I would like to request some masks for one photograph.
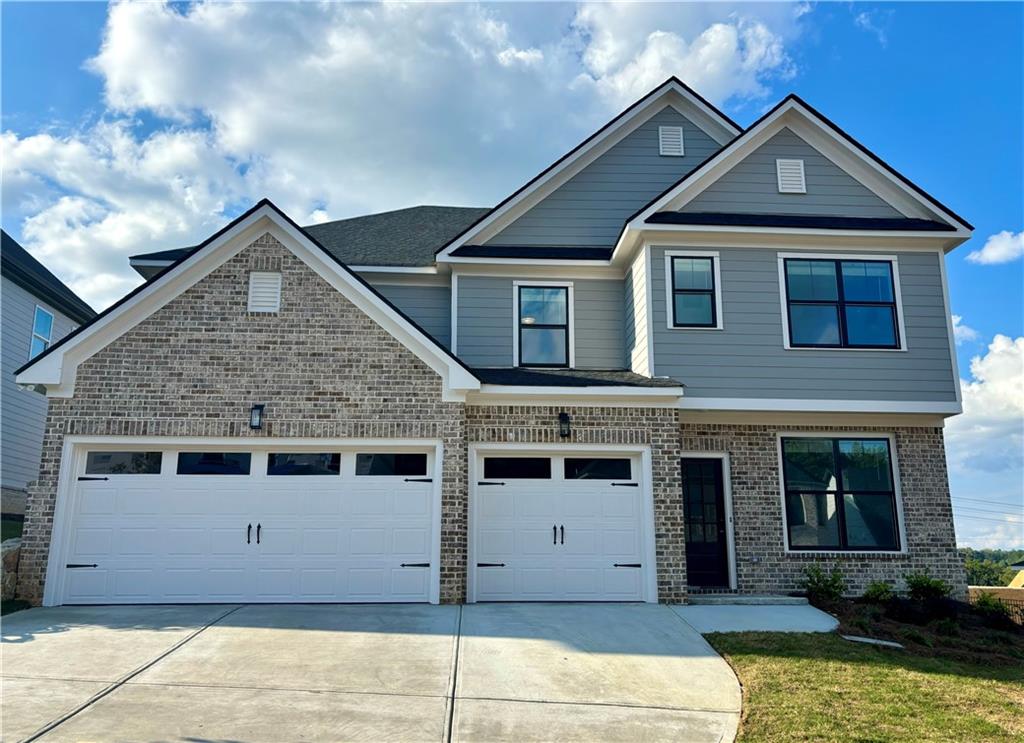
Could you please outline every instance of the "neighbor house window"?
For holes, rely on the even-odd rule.
[[[826,348],[897,349],[901,346],[892,261],[809,259],[784,258],[786,297],[790,346],[795,347]]]
[[[36,306],[34,316],[29,358],[33,358],[37,356],[47,349],[50,345],[52,337],[53,325],[53,315],[42,307]]]
[[[791,550],[856,550],[897,551],[900,547],[896,498],[889,438],[819,438],[785,437],[781,439],[788,545]]]
[[[518,315],[519,353],[518,362],[520,366],[545,367],[566,367],[570,366],[569,287],[527,286],[518,286]]]
[[[718,304],[715,257],[710,255],[704,256],[676,255],[668,254],[671,325],[676,328],[719,328],[719,308]]]

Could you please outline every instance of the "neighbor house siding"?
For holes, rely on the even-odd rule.
[[[938,252],[892,252],[898,259],[908,351],[820,350],[784,349],[777,250],[720,248],[724,330],[668,329],[667,324],[665,248],[652,248],[652,301],[654,336],[655,374],[671,376],[686,383],[686,397],[825,399],[947,402],[956,400],[956,383],[952,368]],[[836,250],[838,254],[856,254],[856,250]]]
[[[755,213],[846,216],[857,217],[899,217],[903,215],[853,178],[787,127],[771,138],[679,210],[685,212]],[[779,193],[776,172],[776,158],[803,159],[807,194]]]
[[[19,389],[15,382],[14,371],[29,361],[29,351],[36,304],[53,314],[54,320],[51,342],[56,342],[75,327],[75,323],[16,283],[4,277],[2,281],[2,380],[0,387],[2,398],[2,469],[2,486],[6,489],[23,490],[38,474],[47,407],[47,399],[44,395]]]
[[[460,275],[458,281],[458,305],[457,312],[458,352],[461,359],[471,366],[490,367],[506,367],[513,365],[513,335],[516,325],[514,314],[514,279],[501,277],[483,277]],[[572,279],[565,282],[573,284],[574,310],[575,363],[578,368],[601,369],[622,368],[625,354],[624,286],[622,280]]]
[[[421,285],[396,285],[373,283],[376,289],[417,324],[446,348],[450,348],[451,324],[451,288],[446,285],[431,286]]]
[[[702,130],[673,108],[667,106],[488,241],[492,245],[613,246],[627,218],[719,149],[719,145]],[[685,157],[666,157],[659,154],[658,128],[662,125],[683,126]]]

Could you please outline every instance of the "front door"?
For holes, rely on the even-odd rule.
[[[729,577],[722,460],[718,458],[684,458],[681,463],[682,471],[682,490],[686,531],[687,578],[689,586],[704,588],[729,588]]]

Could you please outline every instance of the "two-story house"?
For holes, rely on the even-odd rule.
[[[493,209],[420,207],[301,228],[268,201],[258,204],[197,247],[133,257],[148,282],[20,370],[17,380],[51,399],[42,477],[31,498],[20,592],[44,603],[255,601],[681,601],[694,592],[784,593],[795,589],[805,567],[816,562],[840,566],[852,591],[925,570],[965,591],[964,574],[956,550],[943,447],[943,420],[961,410],[943,255],[969,238],[972,227],[794,95],[744,129],[675,78],[649,93]]]
[[[0,272],[3,281],[0,289],[2,364],[0,388],[0,471],[2,478],[0,509],[6,515],[24,515],[28,484],[38,477],[47,409],[47,398],[18,390],[14,374],[16,370],[58,341],[79,325],[92,319],[96,313],[82,300],[20,245],[5,231],[0,231]]]

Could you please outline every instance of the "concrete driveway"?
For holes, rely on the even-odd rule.
[[[735,735],[740,709],[740,687],[728,666],[692,628],[667,606],[641,605],[492,604],[463,606],[299,605],[79,607],[28,610],[4,617],[2,664],[2,740],[91,741],[472,741],[728,741]]]

